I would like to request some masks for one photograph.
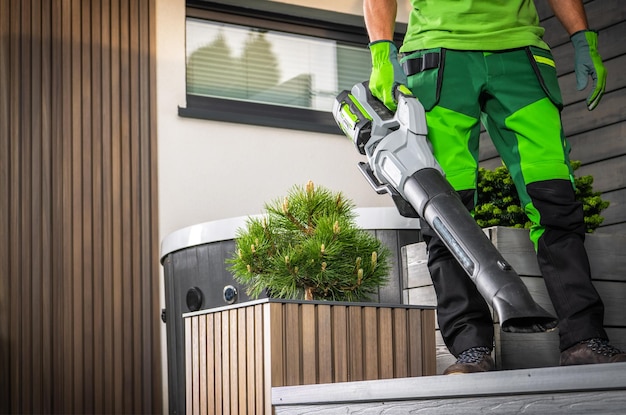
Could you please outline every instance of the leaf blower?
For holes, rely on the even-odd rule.
[[[378,194],[389,193],[402,216],[418,217],[428,223],[441,239],[475,284],[485,300],[497,313],[502,330],[506,332],[523,333],[552,331],[557,325],[557,319],[535,302],[519,276],[498,251],[479,226],[461,201],[459,196],[446,179],[432,152],[427,136],[427,126],[424,108],[413,95],[398,93],[398,110],[393,113],[371,94],[366,81],[354,86],[351,91],[343,91],[337,97],[333,106],[333,115],[338,125],[354,144],[359,152],[367,157],[367,162],[360,162],[359,167],[364,176]]]

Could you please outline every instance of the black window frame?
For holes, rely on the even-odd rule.
[[[219,1],[186,0],[186,18],[194,18],[266,29],[333,40],[345,45],[366,47],[368,39],[362,16],[334,12],[262,0],[249,1],[241,0],[231,0],[223,3]],[[329,111],[291,107],[190,94],[186,94],[186,107],[178,106],[178,115],[183,117],[298,130],[343,135]],[[400,42],[406,25],[396,24],[395,42]]]

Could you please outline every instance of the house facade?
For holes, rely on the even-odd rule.
[[[391,200],[372,191],[355,166],[362,159],[349,141],[336,131],[299,127],[287,117],[267,123],[247,106],[226,108],[236,119],[194,111],[187,89],[187,18],[210,5],[212,16],[243,16],[243,22],[257,15],[284,25],[306,22],[317,37],[332,26],[345,28],[353,42],[363,39],[361,1],[317,1],[315,9],[306,0],[254,1],[151,0],[33,1],[0,0],[0,412],[27,413],[160,413],[167,410],[165,327],[159,316],[164,305],[163,276],[159,257],[161,240],[171,233],[189,225],[260,213],[266,201],[281,198],[291,186],[311,181],[343,193],[361,207],[390,207]],[[600,49],[609,73],[606,94],[601,105],[591,114],[584,107],[585,92],[575,92],[572,68],[573,48],[544,1],[537,4],[558,64],[565,105],[563,121],[573,147],[572,158],[583,161],[579,174],[593,174],[597,189],[612,203],[598,232],[619,233],[626,232],[626,76],[622,69],[626,60],[626,6],[617,0],[586,1],[591,26],[600,31]],[[485,137],[481,158],[486,167],[499,165],[499,159]],[[408,1],[400,2],[399,29],[406,20]]]

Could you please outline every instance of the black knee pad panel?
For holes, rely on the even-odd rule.
[[[526,186],[527,192],[531,199],[534,206],[540,214],[540,224],[551,229],[584,234],[585,232],[584,217],[582,203],[575,198],[575,192],[571,182],[567,180],[562,180],[556,179],[532,183]]]

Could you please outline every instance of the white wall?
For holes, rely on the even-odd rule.
[[[363,0],[317,0],[313,2],[309,0],[271,0],[280,3],[286,3],[306,7],[313,7],[321,9],[358,15],[362,15]],[[410,9],[410,0],[398,0],[398,12],[397,21],[406,23],[408,20],[408,16]]]
[[[265,202],[281,197],[295,184],[303,185],[309,180],[337,191],[341,191],[360,207],[392,206],[389,196],[378,196],[363,179],[355,165],[362,159],[348,139],[338,135],[303,132],[285,129],[258,127],[211,121],[182,118],[177,115],[178,106],[185,107],[185,0],[158,0],[157,8],[157,108],[159,188],[160,240],[175,230],[195,224],[224,218],[260,213]],[[361,13],[361,1],[333,2],[342,6],[339,11]],[[331,1],[315,2],[321,7],[330,7]],[[295,4],[308,2],[291,0]]]
[[[389,196],[378,195],[370,188],[356,167],[357,162],[363,160],[348,139],[342,136],[183,118],[177,116],[178,106],[185,107],[185,0],[156,0],[157,106],[159,222],[159,242],[176,230],[204,222],[261,213],[265,202],[284,196],[294,184],[304,185],[308,180],[343,193],[360,207],[388,207],[393,205]],[[315,1],[319,8],[341,7],[340,12],[362,14],[362,1],[339,1]],[[162,324],[164,390],[164,408],[167,413],[167,377],[165,328]],[[311,7],[311,1],[281,0]],[[161,275],[161,307],[165,307],[163,281]]]

